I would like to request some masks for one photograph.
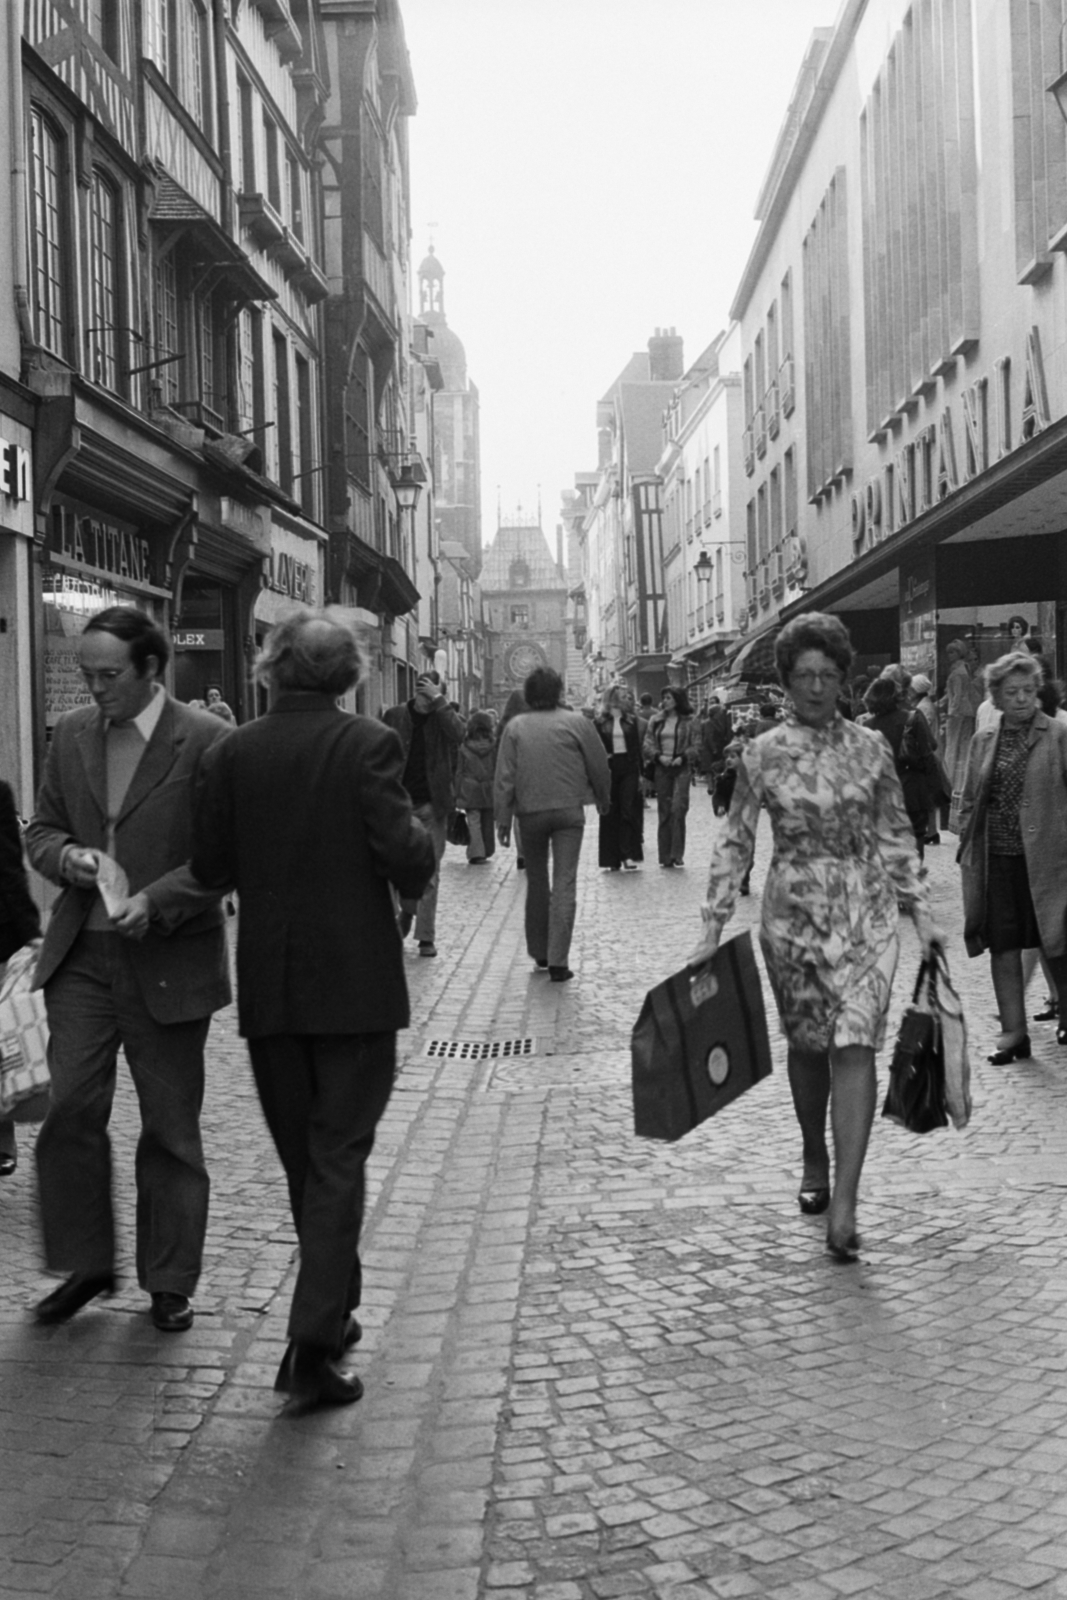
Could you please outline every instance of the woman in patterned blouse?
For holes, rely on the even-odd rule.
[[[970,956],[988,949],[1002,1032],[989,1060],[998,1066],[1030,1057],[1032,1049],[1026,1022],[1022,951],[1040,946],[1058,996],[1061,1023],[1067,998],[1067,727],[1038,708],[1043,669],[1027,651],[1013,651],[986,668],[986,684],[1001,715],[1000,723],[974,735],[969,751],[960,810],[960,862],[963,870],[964,934]],[[1057,1032],[1058,1043],[1067,1045],[1067,1025]]]
[[[751,861],[760,809],[765,804],[772,822],[774,853],[763,894],[761,943],[788,1047],[788,1075],[804,1147],[799,1207],[807,1215],[828,1211],[827,1249],[840,1261],[855,1261],[859,1245],[855,1227],[858,1186],[875,1109],[875,1051],[882,1045],[898,951],[898,903],[913,917],[925,950],[935,938],[916,852],[891,751],[883,737],[842,718],[837,703],[853,657],[846,627],[834,616],[810,612],[783,627],[776,643],[776,665],[793,707],[784,720],[748,743],[740,765],[727,826],[711,864],[702,940],[689,958],[694,967],[713,955]],[[833,1194],[825,1125],[829,1107],[834,1149]]]

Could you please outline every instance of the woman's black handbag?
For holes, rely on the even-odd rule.
[[[466,848],[470,842],[470,832],[465,812],[458,810],[453,810],[448,820],[446,831],[447,842],[458,847]]]
[[[948,1125],[945,1092],[944,1049],[936,997],[937,970],[925,960],[921,963],[912,1002],[902,1016],[890,1071],[890,1080],[882,1115],[916,1134],[926,1133]]]

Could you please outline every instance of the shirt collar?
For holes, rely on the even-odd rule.
[[[154,683],[151,698],[142,712],[129,721],[137,730],[147,745],[157,726],[166,702],[166,692],[162,684]],[[106,727],[113,725],[108,721]]]

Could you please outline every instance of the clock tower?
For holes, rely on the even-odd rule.
[[[521,509],[515,517],[503,517],[479,578],[487,627],[485,699],[501,712],[513,690],[521,689],[528,674],[539,667],[550,666],[566,679],[567,651],[566,614],[568,587],[565,571],[554,559],[541,526],[524,517]]]

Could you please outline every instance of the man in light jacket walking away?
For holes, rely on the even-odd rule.
[[[389,887],[417,900],[435,869],[434,848],[401,783],[404,756],[397,736],[378,721],[339,710],[335,700],[356,682],[360,664],[356,642],[348,628],[322,614],[302,610],[273,628],[256,670],[273,691],[270,713],[234,731],[205,762],[193,826],[192,872],[200,883],[241,895],[237,957],[239,1029],[246,1039],[263,1111],[287,1176],[292,1213],[300,1245],[300,1267],[289,1316],[290,1345],[275,1387],[288,1390],[293,1410],[358,1401],[363,1387],[337,1364],[361,1331],[353,1314],[362,1295],[359,1247],[367,1159],[394,1083],[397,1031],[410,1021],[402,948]]]
[[[602,815],[610,810],[611,782],[608,758],[593,722],[561,705],[563,684],[559,675],[548,667],[535,669],[525,680],[524,693],[529,710],[510,720],[501,739],[494,789],[496,821],[501,844],[508,845],[513,817],[520,818],[528,882],[525,918],[527,950],[539,969],[548,969],[552,982],[564,982],[574,976],[568,964],[576,907],[576,879],[585,821],[584,805],[594,802]],[[551,886],[549,876],[549,853],[552,857]]]

